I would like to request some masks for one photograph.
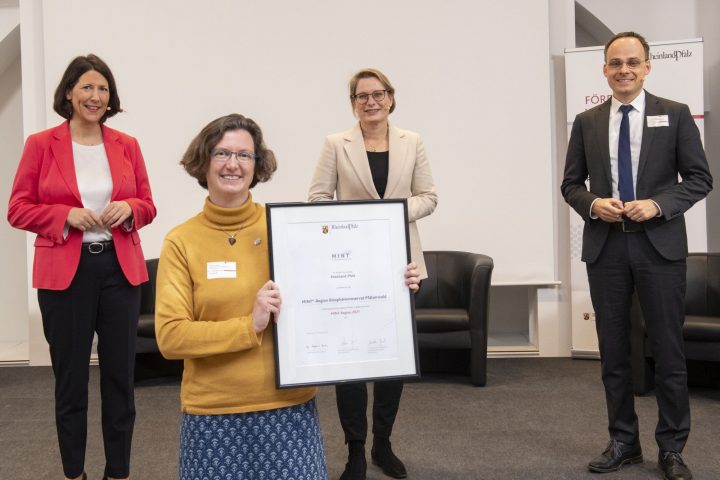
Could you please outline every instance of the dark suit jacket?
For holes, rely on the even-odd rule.
[[[697,127],[687,105],[658,97],[646,92],[645,116],[636,185],[636,199],[653,199],[662,210],[662,216],[644,222],[646,234],[657,251],[667,260],[680,260],[687,256],[687,239],[684,214],[692,205],[706,196],[712,190],[712,179]],[[592,263],[597,259],[603,247],[609,231],[609,224],[599,219],[590,218],[591,203],[598,198],[612,197],[612,182],[609,146],[609,118],[611,103],[609,99],[602,104],[577,116],[574,122],[569,142],[561,191],[566,201],[585,221],[583,238],[582,261]],[[669,126],[647,127],[647,116],[668,115]],[[590,190],[585,184],[589,176]]]
[[[15,178],[8,207],[8,219],[11,225],[37,234],[33,272],[33,286],[40,289],[63,290],[69,286],[76,272],[80,257],[83,232],[70,227],[67,237],[62,237],[68,213],[72,207],[83,207],[75,173],[69,123],[65,122],[59,126],[28,136]],[[143,158],[136,139],[103,125],[103,139],[113,183],[111,201],[125,200],[133,210],[133,228],[129,231],[121,226],[112,230],[113,240],[118,261],[128,281],[135,286],[147,280],[148,276],[137,230],[151,222],[156,214]]]

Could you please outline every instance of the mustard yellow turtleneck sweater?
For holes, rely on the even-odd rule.
[[[165,239],[160,257],[157,280],[155,321],[158,344],[163,355],[170,359],[185,359],[181,391],[182,411],[192,414],[215,414],[240,413],[285,407],[304,403],[314,396],[316,388],[276,389],[273,326],[272,320],[265,331],[256,336],[251,317],[256,293],[269,278],[269,268],[265,208],[253,202],[251,195],[242,207],[229,209],[215,206],[207,198],[202,212],[170,231]],[[209,278],[209,262],[235,262],[237,278]],[[236,232],[236,244],[230,245],[227,238]]]

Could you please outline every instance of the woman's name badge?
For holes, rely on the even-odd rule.
[[[207,262],[207,279],[230,278],[236,278],[236,262]]]

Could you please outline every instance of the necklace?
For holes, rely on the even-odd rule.
[[[227,236],[228,243],[232,246],[237,242],[236,236],[242,229],[242,225],[241,228],[235,232],[231,234],[224,230],[222,230]]]
[[[368,150],[372,152],[377,152],[379,148],[384,146],[387,145],[388,132],[386,131],[385,137],[378,146],[372,144],[366,136],[364,131],[361,126],[361,131],[363,135],[363,138]],[[386,151],[387,149],[383,150],[381,151]]]
[[[241,228],[237,231],[231,234],[224,230],[221,230],[227,235],[228,239],[228,243],[232,246],[237,242],[236,235],[241,231],[243,227],[241,225]],[[253,241],[253,245],[255,246],[259,246],[262,242],[260,238],[258,237]]]

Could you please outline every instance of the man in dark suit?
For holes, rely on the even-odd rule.
[[[643,37],[633,32],[616,34],[606,45],[603,72],[613,93],[610,100],[577,116],[573,124],[561,189],[566,202],[585,219],[582,259],[586,264],[592,302],[595,312],[608,414],[610,441],[605,451],[588,464],[589,470],[603,473],[617,470],[624,465],[643,461],[634,406],[630,357],[630,310],[632,293],[637,291],[655,361],[659,418],[656,430],[660,467],[667,479],[691,479],[692,475],[681,455],[689,433],[690,417],[682,329],[684,319],[687,243],[684,212],[712,190],[712,180],[698,130],[687,106],[651,95],[643,89],[644,80],[651,70],[648,45]]]

